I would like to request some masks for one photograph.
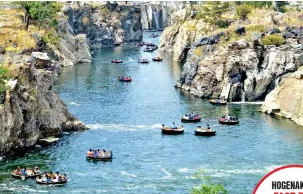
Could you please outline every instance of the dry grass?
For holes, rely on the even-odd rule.
[[[193,54],[194,54],[199,57],[202,55],[202,49],[203,48],[200,47],[196,48],[194,51],[193,49]]]
[[[22,21],[24,16],[24,14],[23,10],[19,9],[2,9],[4,10],[0,10],[0,46],[4,47],[6,52],[20,52],[26,49],[29,49],[35,47],[35,39],[33,35],[41,37],[45,34],[45,30],[41,30],[37,27],[33,25],[29,25],[29,31],[25,30],[25,26]]]

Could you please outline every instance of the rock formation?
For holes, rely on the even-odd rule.
[[[54,76],[52,71],[47,70],[46,68],[51,67],[55,68],[59,64],[50,61],[46,53],[33,53],[26,64],[18,64],[18,69],[17,74],[12,77],[10,81],[7,81],[7,86],[8,88],[3,99],[0,103],[0,155],[9,155],[22,150],[27,150],[37,142],[41,138],[45,138],[51,136],[60,136],[64,130],[82,130],[86,128],[80,121],[69,113],[66,106],[59,96],[54,88],[53,83]]]
[[[201,98],[221,95],[233,101],[242,101],[242,92],[245,92],[245,99],[249,101],[263,100],[266,94],[270,91],[279,83],[279,79],[285,74],[296,71],[303,63],[302,45],[284,45],[280,47],[271,46],[265,47],[247,43],[245,40],[240,40],[229,45],[226,49],[219,51],[212,45],[205,45],[192,48],[189,52],[188,59],[184,65],[184,69],[181,78],[175,86],[188,90],[194,95]],[[199,51],[200,56],[194,54]]]
[[[82,5],[72,4],[65,4],[62,11],[68,19],[70,26],[68,29],[72,31],[75,35],[82,34],[86,34],[90,46],[99,48],[103,46],[107,46],[112,45],[116,42],[130,42],[141,41],[142,39],[141,12],[140,9],[133,6],[121,5],[116,4],[118,3],[104,3],[106,4],[98,3],[94,6],[92,5],[83,3]]]
[[[292,120],[298,124],[303,126],[303,88],[303,71],[301,67],[299,70],[294,73],[289,74],[283,77],[283,78],[277,87],[267,95],[265,101],[260,110],[263,112],[270,114],[274,114],[279,115]]]

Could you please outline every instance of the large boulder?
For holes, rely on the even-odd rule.
[[[303,102],[303,92],[302,94],[303,86],[302,82],[303,74],[302,68],[296,72],[284,77],[276,88],[266,96],[265,101],[260,110],[263,112],[270,114],[276,114],[292,120],[298,124],[303,126],[303,110],[301,105]]]

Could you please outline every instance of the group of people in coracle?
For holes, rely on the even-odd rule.
[[[87,158],[99,158],[101,159],[110,158],[112,157],[112,153],[111,151],[107,151],[104,149],[101,150],[99,149],[96,150],[90,149],[89,150],[87,153]]]
[[[41,175],[38,176],[37,181],[41,183],[53,183],[66,182],[67,180],[67,176],[66,174],[62,175],[59,174],[59,171],[58,171],[54,174],[51,170],[49,173],[45,172],[44,173],[41,177]]]
[[[57,172],[54,174],[51,170],[48,174],[48,172],[44,172],[44,173],[42,176],[40,170],[38,167],[32,168],[34,169],[25,167],[21,169],[19,166],[17,169],[12,171],[11,174],[13,177],[20,178],[23,180],[24,180],[27,178],[36,178],[36,182],[39,184],[63,184],[67,182],[67,176],[66,174],[62,175]]]
[[[25,167],[21,169],[18,165],[18,169],[15,170],[13,174],[14,175],[27,177],[28,176],[32,176],[41,174],[41,172],[38,167],[33,168],[35,169],[27,168]]]

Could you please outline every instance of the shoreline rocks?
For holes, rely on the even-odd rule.
[[[303,100],[303,70],[301,67],[299,70],[284,77],[277,87],[266,96],[264,103],[261,107],[260,111],[268,114],[272,114],[281,116],[289,119],[293,121],[299,125],[303,126],[303,106],[302,108]]]
[[[52,71],[45,69],[45,66],[52,66],[52,62],[45,53],[34,53],[33,54],[27,63],[23,65],[20,65],[18,74],[15,79],[7,82],[9,87],[5,94],[4,102],[0,106],[0,156],[4,155],[9,156],[17,153],[20,154],[34,147],[39,139],[43,139],[52,136],[57,137],[61,136],[64,130],[73,131],[83,130],[88,129],[78,119],[71,115],[63,101],[60,98],[53,85],[54,76]],[[68,128],[65,127],[67,123],[71,123]]]

